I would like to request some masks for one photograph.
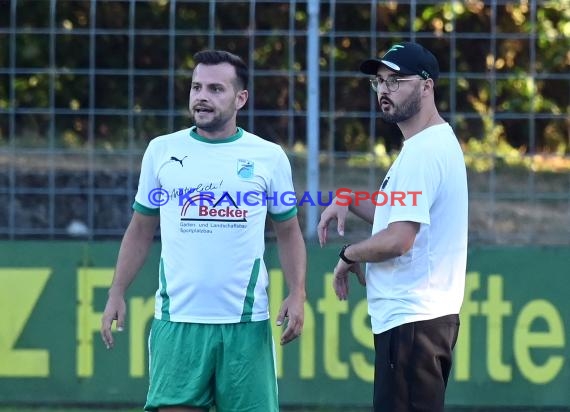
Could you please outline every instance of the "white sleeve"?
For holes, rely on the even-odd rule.
[[[296,202],[296,198],[292,178],[291,165],[283,149],[279,147],[275,161],[275,165],[273,169],[273,173],[270,179],[267,196],[274,201],[268,201],[268,212],[271,218],[278,221],[285,221],[296,215],[297,211]]]
[[[433,153],[427,153],[420,150],[412,150],[405,153],[399,166],[396,178],[391,187],[388,199],[391,203],[390,215],[387,224],[400,221],[410,221],[419,223],[430,224],[430,209],[435,199],[442,177],[442,169],[437,155]]]

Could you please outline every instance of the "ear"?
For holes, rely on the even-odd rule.
[[[248,97],[248,91],[246,90],[241,90],[237,92],[235,100],[236,105],[236,109],[239,110],[244,106],[247,101]]]
[[[423,90],[423,92],[432,92],[433,94],[434,88],[434,80],[431,78],[429,78],[424,81]]]

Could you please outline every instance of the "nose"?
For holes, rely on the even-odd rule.
[[[380,101],[381,99],[388,96],[391,92],[385,87],[383,89],[379,87],[376,94],[377,94],[377,98],[380,103]]]
[[[192,90],[188,99],[192,102],[196,103],[200,103],[208,101],[207,93],[205,93],[203,89],[198,89],[200,90]]]
[[[387,82],[385,81],[381,81],[383,82],[378,82],[377,93],[383,95],[390,93],[392,92],[388,89]]]

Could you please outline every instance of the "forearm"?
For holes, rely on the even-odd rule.
[[[400,251],[396,248],[393,240],[391,241],[389,234],[385,231],[381,231],[373,236],[360,242],[351,244],[349,248],[345,252],[346,257],[357,262],[381,262],[401,255]]]
[[[375,207],[371,200],[358,201],[354,201],[354,197],[349,206],[349,211],[365,221],[370,224],[373,224],[375,209]]]
[[[375,207],[371,199],[366,199],[359,197],[357,193],[347,190],[339,189],[336,196],[332,202],[337,206],[344,207],[348,207],[348,210],[357,216],[372,225],[374,219]]]
[[[345,250],[345,256],[349,259],[358,262],[381,262],[403,255],[412,247],[415,240],[415,236],[419,229],[419,224],[415,222],[397,222],[389,225],[386,229],[380,231],[369,238],[360,242],[352,244]]]
[[[277,234],[277,240],[279,259],[288,288],[290,294],[297,294],[304,300],[306,293],[305,289],[306,267],[306,250],[304,241],[296,218],[290,222],[285,222],[275,225]]]
[[[143,266],[153,241],[154,233],[156,229],[156,223],[153,218],[144,217],[134,218],[129,225],[122,240],[117,260],[113,281],[109,292],[109,296],[114,294],[124,296],[127,289]]]

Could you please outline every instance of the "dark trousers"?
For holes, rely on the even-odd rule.
[[[374,335],[375,355],[374,412],[443,412],[446,387],[452,364],[452,352],[457,339],[459,327],[459,315],[453,314],[430,320],[409,323],[394,328],[382,333]]]

